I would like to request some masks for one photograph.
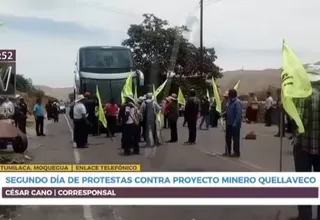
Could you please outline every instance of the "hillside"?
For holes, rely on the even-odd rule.
[[[48,86],[40,85],[36,85],[35,88],[36,88],[43,91],[46,95],[58,98],[59,99],[67,99],[69,94],[72,92],[73,92],[73,87],[54,88]]]
[[[222,88],[222,92],[233,87],[240,79],[239,94],[247,94],[250,92],[256,92],[268,89],[270,86],[280,88],[280,69],[267,69],[263,70],[243,70],[227,71],[223,73],[223,78],[217,80],[217,84]]]
[[[274,88],[280,88],[280,76],[281,74],[280,69],[266,69],[264,70],[241,70],[229,71],[223,72],[223,78],[217,80],[217,84],[220,86],[222,91],[225,91],[231,88],[240,80],[241,82],[239,88],[239,93],[242,95],[246,95],[250,92],[256,92],[265,91],[271,87]],[[46,86],[40,85],[34,86],[43,91],[46,95],[58,98],[68,98],[68,94],[73,93],[73,87],[58,88],[54,88]],[[320,62],[317,62],[316,65],[320,65]]]
[[[240,95],[246,95],[250,92],[256,92],[265,91],[270,88],[280,88],[280,83],[281,69],[266,69],[264,70],[243,70],[227,71],[223,73],[223,78],[217,80],[218,85],[222,88],[222,91],[225,91],[231,88],[240,80],[241,82],[239,87],[239,91]],[[313,64],[320,65],[320,61]]]

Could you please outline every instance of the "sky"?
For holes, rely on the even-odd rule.
[[[199,45],[199,0],[109,0],[57,0],[53,1],[41,0],[0,0],[0,22],[5,24],[0,30],[0,49],[17,49],[17,72],[31,78],[34,84],[56,87],[74,86],[74,64],[76,60],[77,49],[82,46],[99,45],[118,46],[126,36],[126,32],[131,24],[137,24],[141,22],[143,13],[152,13],[161,18],[168,20],[171,25],[188,25],[192,32],[187,36],[193,44]],[[304,63],[308,63],[320,61],[320,32],[318,28],[320,0],[204,0],[204,46],[215,48],[218,58],[216,62],[223,70],[277,68],[281,66],[281,47],[282,39],[285,39]]]

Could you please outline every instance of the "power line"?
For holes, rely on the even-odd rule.
[[[114,13],[123,15],[131,17],[141,18],[141,15],[121,9],[113,7],[103,5],[103,4],[96,3],[85,1],[87,2],[81,1],[80,2],[90,7],[96,8],[97,9],[109,11]]]

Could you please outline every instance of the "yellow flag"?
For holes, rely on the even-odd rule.
[[[222,108],[221,103],[220,96],[217,86],[213,77],[212,76],[212,80],[213,92],[216,103],[216,109],[221,115],[222,111]]]
[[[167,82],[167,78],[154,92],[155,97],[157,97],[163,89],[165,86]]]
[[[235,90],[238,90],[240,82],[240,80],[239,80],[234,87]]]
[[[156,114],[156,118],[158,122],[159,121],[161,124],[161,112],[160,112]],[[156,94],[155,96],[156,92],[155,87],[153,83],[153,99],[157,100],[156,99]]]
[[[182,105],[186,105],[186,101],[182,92],[181,88],[179,86],[178,95],[178,103]]]
[[[208,99],[212,98],[210,96],[210,94],[207,88],[206,92],[208,92],[206,94]]]
[[[153,83],[153,99],[156,99],[155,92],[155,87]]]
[[[102,123],[105,128],[107,128],[107,123],[106,119],[102,105],[100,96],[98,86],[96,86],[96,96],[98,100],[98,120]]]
[[[308,75],[302,63],[294,53],[291,48],[287,45],[285,41],[283,41],[282,54],[282,62],[281,85],[281,93],[283,106],[288,115],[294,120],[298,128],[298,133],[303,133],[305,132],[303,124],[296,108],[293,102],[292,98],[304,98],[309,97],[312,93],[312,88],[311,83],[308,77]]]
[[[132,95],[132,96],[134,95],[132,89],[132,83],[133,77],[133,73],[131,73],[128,77],[125,83],[121,93],[121,99],[122,105],[125,101],[125,98],[124,97],[128,95]]]

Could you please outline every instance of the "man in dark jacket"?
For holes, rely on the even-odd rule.
[[[98,135],[98,120],[96,114],[96,107],[97,105],[96,98],[92,96],[91,95],[89,92],[86,92],[84,95],[84,96],[86,99],[84,102],[84,104],[86,108],[88,116],[87,118],[90,123],[90,126],[89,133],[91,133],[93,137],[94,136]]]
[[[47,114],[47,119],[50,120],[51,120],[53,116],[52,115],[52,100],[48,100],[47,105],[46,103],[45,107]]]
[[[18,125],[20,130],[24,133],[26,133],[26,125],[28,110],[27,104],[25,102],[23,98],[21,98],[18,105],[20,107],[21,117],[19,118]]]
[[[197,123],[198,116],[199,112],[200,104],[199,100],[196,96],[196,94],[194,90],[190,90],[190,95],[186,103],[185,110],[186,119],[188,126],[189,133],[189,137],[187,142],[184,143],[186,144],[194,144],[196,143]]]
[[[169,99],[169,103],[167,107],[167,116],[169,127],[171,131],[171,137],[169,141],[167,141],[173,143],[178,141],[178,140],[177,121],[179,117],[179,111],[178,107],[177,96],[176,94],[172,94],[168,99]]]

